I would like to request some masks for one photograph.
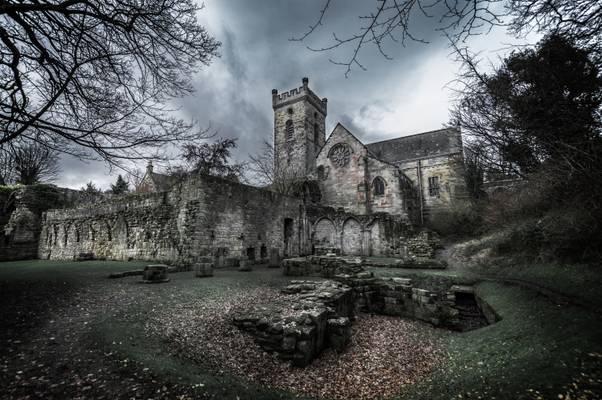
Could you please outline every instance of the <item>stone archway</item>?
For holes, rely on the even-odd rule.
[[[314,228],[313,240],[313,244],[314,248],[338,248],[336,237],[336,232],[334,224],[331,220],[327,218],[323,218],[317,222]]]
[[[367,254],[370,256],[380,256],[384,255],[382,249],[383,251],[383,239],[381,235],[381,227],[378,220],[374,220],[368,227],[369,247]]]
[[[343,255],[362,255],[362,231],[360,223],[356,219],[350,218],[345,221],[343,225],[341,241],[342,241],[342,251]]]

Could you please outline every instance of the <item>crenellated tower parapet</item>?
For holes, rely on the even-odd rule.
[[[325,121],[327,113],[327,99],[320,99],[308,86],[309,82],[308,78],[303,78],[302,86],[279,94],[276,89],[272,90],[272,99],[274,114],[274,163],[275,170],[280,175],[283,171],[297,178],[310,175],[315,171],[315,159],[325,142]]]
[[[272,104],[274,111],[278,108],[286,106],[304,99],[309,102],[325,116],[327,115],[327,98],[320,99],[309,87],[309,79],[306,77],[302,79],[302,86],[285,92],[279,93],[277,89],[272,89]]]

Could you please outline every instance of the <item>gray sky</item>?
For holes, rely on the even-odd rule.
[[[390,45],[386,52],[395,59],[387,61],[373,49],[365,47],[359,58],[368,71],[354,69],[348,78],[344,77],[345,68],[328,62],[330,58],[342,60],[352,50],[345,47],[333,53],[307,51],[306,46],[319,47],[329,44],[332,32],[342,35],[358,25],[350,24],[373,7],[375,2],[366,0],[338,0],[326,16],[323,27],[304,43],[290,41],[290,37],[302,35],[318,16],[323,0],[205,0],[205,9],[199,13],[200,21],[222,44],[220,57],[194,77],[196,94],[181,100],[181,113],[186,118],[195,118],[202,126],[210,126],[222,136],[239,138],[236,159],[241,161],[259,149],[263,140],[271,140],[273,120],[271,105],[271,88],[283,91],[300,86],[302,77],[308,76],[310,86],[320,97],[328,97],[327,133],[331,131],[337,122],[341,122],[366,143],[441,128],[447,121],[453,92],[445,87],[455,77],[458,67],[450,58],[446,39],[433,29],[434,21],[423,17],[414,19],[413,33],[430,44],[407,42],[406,46]],[[55,184],[78,189],[90,180],[106,190],[119,171],[110,172],[104,164],[95,162],[86,163],[65,157],[62,161],[63,172]],[[495,58],[498,50],[518,41],[507,36],[502,28],[468,42],[472,49],[482,51],[484,57]]]

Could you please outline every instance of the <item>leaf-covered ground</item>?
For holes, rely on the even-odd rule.
[[[442,362],[443,354],[435,339],[434,329],[427,324],[391,317],[360,314],[354,323],[351,345],[341,354],[327,350],[307,368],[295,368],[260,349],[249,335],[232,327],[231,320],[234,313],[252,306],[268,305],[281,296],[276,289],[257,288],[241,292],[234,292],[210,299],[196,297],[165,309],[151,318],[147,326],[148,334],[167,338],[172,348],[218,372],[231,374],[254,382],[260,386],[281,389],[303,394],[339,399],[370,399],[395,395],[405,387],[419,381],[432,372]]]
[[[144,263],[26,261],[0,264],[0,399],[289,399],[314,395],[339,398],[369,398],[375,395],[409,399],[493,398],[500,399],[599,399],[601,394],[602,338],[601,299],[597,274],[581,280],[578,269],[554,268],[553,280],[536,268],[520,278],[537,277],[533,286],[515,285],[505,280],[479,282],[477,274],[458,270],[432,272],[410,271],[428,284],[426,275],[437,275],[432,285],[442,285],[449,275],[456,284],[469,275],[482,297],[494,307],[503,320],[486,328],[462,334],[433,329],[426,325],[394,318],[360,316],[354,327],[354,345],[342,355],[326,352],[308,369],[292,369],[259,351],[250,338],[227,324],[227,315],[236,307],[268,301],[288,279],[278,270],[259,268],[247,273],[220,269],[213,278],[197,279],[190,273],[172,274],[168,284],[148,285],[138,283],[139,277],[107,280],[108,273],[133,269]],[[588,304],[600,304],[592,309],[579,305],[584,302],[560,302],[535,289],[545,285],[568,296],[587,296]],[[381,270],[386,275],[407,274],[401,270]]]

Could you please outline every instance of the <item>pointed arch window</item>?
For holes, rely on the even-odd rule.
[[[289,119],[289,120],[286,121],[286,126],[285,128],[286,132],[286,136],[287,140],[292,139],[294,134],[294,130],[293,121]]]
[[[373,195],[376,196],[383,196],[385,193],[385,180],[380,177],[376,177],[373,181],[372,185]]]

